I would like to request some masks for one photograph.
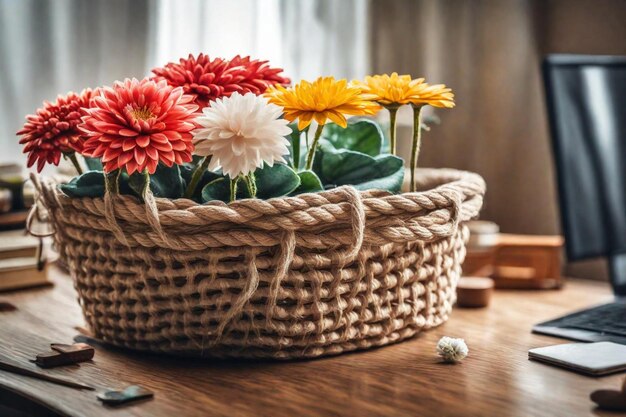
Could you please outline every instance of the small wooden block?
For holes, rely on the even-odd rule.
[[[50,368],[74,363],[65,356],[58,352],[51,351],[37,354],[34,363],[43,368]]]
[[[123,391],[107,391],[97,394],[97,398],[105,404],[114,406],[137,400],[154,397],[154,393],[142,387],[135,385],[126,387]]]
[[[474,308],[479,307],[486,307],[489,303],[493,292],[494,284],[493,280],[491,278],[477,277],[461,277],[457,286],[457,305],[460,307],[470,307]]]
[[[82,362],[90,360],[94,357],[95,352],[94,348],[84,343],[78,343],[73,345],[59,344],[50,344],[53,351],[37,354],[35,362],[40,367],[48,368]]]
[[[85,343],[77,343],[69,345],[67,344],[61,344],[53,343],[51,345],[51,349],[58,352],[65,354],[71,354],[78,358],[84,358],[82,361],[91,360],[95,353],[95,349],[91,346]]]
[[[611,390],[596,390],[591,394],[590,399],[595,403],[601,408],[606,410],[617,411],[626,411],[626,393],[621,391]]]

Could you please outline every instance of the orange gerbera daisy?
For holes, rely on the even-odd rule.
[[[298,118],[298,129],[302,130],[309,126],[313,119],[320,125],[324,125],[329,119],[344,128],[348,125],[345,115],[372,115],[381,108],[375,103],[364,98],[360,88],[348,85],[346,79],[336,80],[332,77],[320,77],[313,82],[303,81],[293,87],[287,88],[277,85],[269,88],[265,94],[269,101],[284,108],[284,118],[291,122]]]
[[[127,79],[123,82],[116,82],[113,87],[104,87],[101,95],[92,99],[90,107],[79,128],[88,138],[84,144],[84,155],[101,158],[106,173],[123,168],[130,174],[146,170],[150,174],[154,173],[159,162],[169,166],[191,161],[193,148],[191,131],[196,127],[193,122],[198,105],[192,104],[193,96],[183,94],[183,89],[169,86],[165,81],[157,82],[150,80]]]

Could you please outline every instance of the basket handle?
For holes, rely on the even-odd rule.
[[[56,234],[56,230],[53,224],[49,219],[50,214],[46,207],[46,203],[44,195],[45,191],[38,175],[31,173],[30,178],[35,188],[35,200],[27,215],[25,227],[27,232],[31,235],[40,238],[48,237]],[[37,225],[45,225],[48,227],[47,231],[41,232],[37,231]]]

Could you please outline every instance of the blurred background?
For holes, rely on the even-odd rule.
[[[145,77],[152,68],[191,54],[201,53],[228,58],[240,54],[270,60],[273,66],[283,67],[293,81],[325,75],[353,79],[372,73],[399,72],[451,86],[456,94],[457,106],[454,110],[435,112],[442,122],[425,134],[420,166],[460,168],[477,172],[487,180],[488,192],[482,218],[497,222],[504,232],[532,234],[558,234],[560,230],[547,120],[540,74],[540,60],[547,53],[562,53],[626,55],[626,0],[199,0],[0,0],[0,162],[26,163],[15,133],[23,125],[25,115],[34,112],[44,100],[54,100],[58,93],[106,84],[128,77]],[[607,276],[602,263],[590,261],[568,267],[565,274],[599,278]],[[399,144],[406,157],[410,140],[410,114],[400,114]]]

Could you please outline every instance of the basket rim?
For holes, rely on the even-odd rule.
[[[144,203],[135,197],[106,194],[98,198],[73,198],[65,195],[53,180],[33,178],[40,193],[38,199],[51,215],[53,224],[59,222],[67,227],[114,234],[119,241],[127,245],[129,237],[141,246],[179,248],[194,248],[244,245],[271,246],[278,244],[287,236],[297,232],[297,244],[317,246],[340,245],[360,246],[364,240],[372,244],[391,242],[430,241],[449,236],[456,231],[458,224],[476,217],[482,205],[485,183],[478,174],[448,169],[421,169],[419,182],[423,189],[434,183],[434,188],[424,191],[396,194],[378,190],[360,191],[348,185],[327,191],[266,200],[254,199],[239,200],[232,203],[214,202],[199,204],[187,199],[169,200],[148,195]]]
[[[405,192],[393,193],[382,189],[359,190],[350,185],[343,185],[332,189],[311,193],[305,193],[294,196],[285,196],[262,199],[247,198],[227,203],[220,201],[212,201],[204,203],[198,203],[190,199],[182,198],[171,199],[160,197],[155,198],[159,212],[168,211],[187,211],[204,207],[226,207],[236,210],[242,207],[247,207],[252,202],[266,202],[270,204],[280,201],[288,203],[305,199],[309,202],[318,202],[322,205],[330,204],[343,189],[348,188],[355,189],[363,199],[377,198],[382,200],[392,197],[430,196],[444,192],[461,192],[466,198],[475,195],[484,195],[486,188],[485,180],[478,174],[468,171],[446,168],[418,168],[416,172],[418,181],[425,178],[439,177],[439,181],[434,187],[412,192]],[[31,175],[31,179],[42,188],[53,192],[59,201],[65,203],[69,201],[94,202],[103,202],[105,197],[71,197],[62,192],[59,188],[60,181],[53,178],[40,175]],[[136,196],[123,194],[114,196],[113,199],[122,201],[126,204],[135,204],[139,206],[144,206],[144,202]]]

